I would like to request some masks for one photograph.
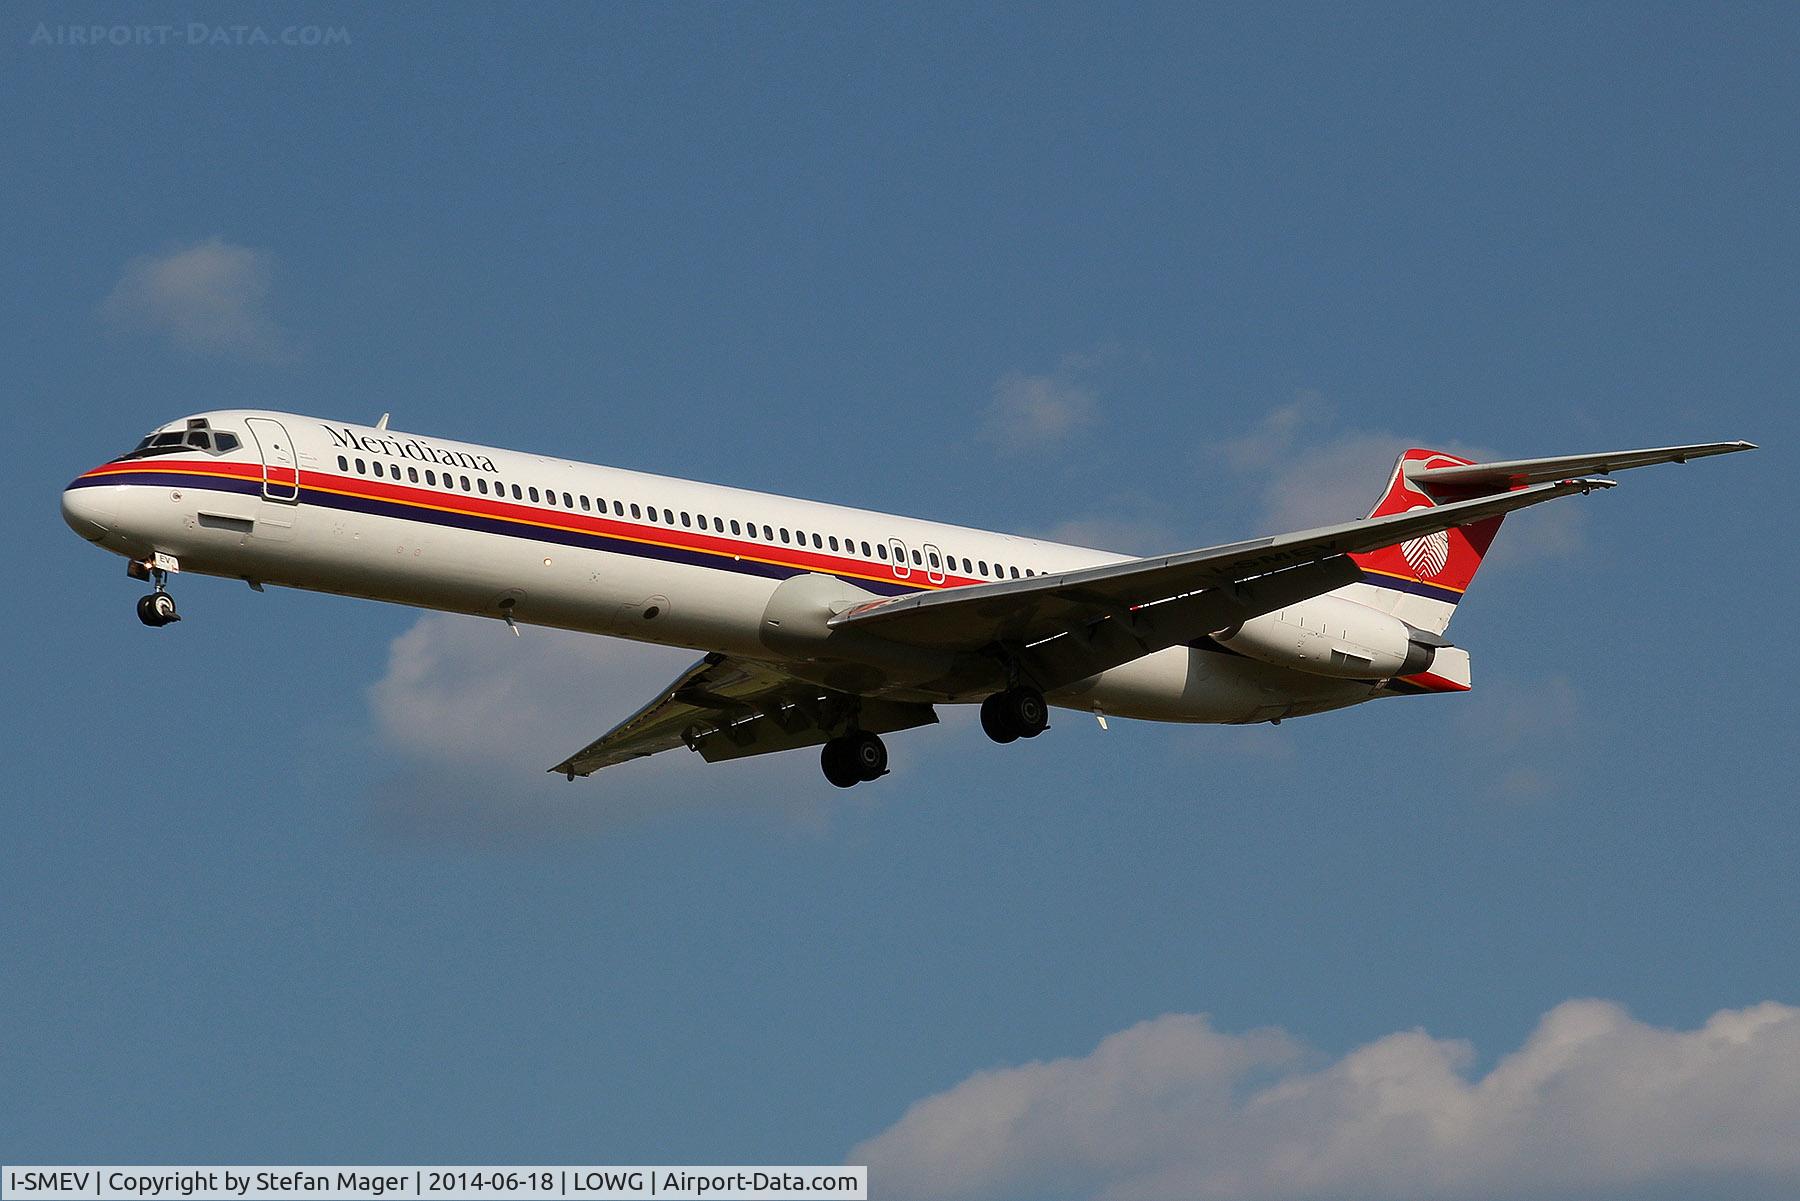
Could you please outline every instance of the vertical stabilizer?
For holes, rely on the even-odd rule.
[[[1392,615],[1420,629],[1441,635],[1448,627],[1455,608],[1470,585],[1504,518],[1494,517],[1470,525],[1429,534],[1370,552],[1350,556],[1363,573],[1363,582],[1347,586],[1340,594]],[[1406,450],[1395,464],[1386,488],[1370,517],[1396,514],[1466,497],[1443,495],[1441,488],[1428,491],[1410,477],[1419,470],[1468,465],[1471,461],[1442,452],[1418,448]]]

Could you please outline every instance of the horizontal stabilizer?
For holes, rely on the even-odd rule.
[[[1755,443],[1734,441],[1485,463],[1430,468],[1407,465],[1407,480],[1416,486],[1453,493],[1486,492],[1566,479],[1585,474],[1606,474],[1625,469],[1756,449]]]

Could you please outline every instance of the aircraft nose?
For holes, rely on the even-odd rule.
[[[98,541],[109,532],[115,521],[115,500],[112,488],[98,487],[70,486],[62,495],[61,507],[64,520],[77,534],[90,541]]]

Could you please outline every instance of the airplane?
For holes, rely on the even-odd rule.
[[[1613,471],[1754,449],[1742,440],[1484,463],[1420,447],[1402,452],[1367,519],[1175,553],[1141,557],[389,430],[387,414],[372,426],[271,411],[220,409],[156,427],[131,450],[75,478],[61,496],[64,520],[79,536],[127,559],[127,575],[153,585],[136,607],[143,624],[161,628],[181,620],[166,582],[180,571],[490,617],[511,626],[540,625],[700,650],[704,656],[628,719],[549,769],[569,779],[684,745],[710,763],[818,745],[829,783],[844,788],[887,774],[885,735],[937,722],[937,705],[979,703],[981,728],[998,744],[1040,736],[1054,707],[1108,717],[1191,723],[1275,723],[1392,696],[1467,692],[1470,658],[1445,633],[1506,513],[1611,486]]]

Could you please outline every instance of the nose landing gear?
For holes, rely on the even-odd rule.
[[[155,591],[140,598],[137,604],[137,614],[140,621],[147,626],[159,628],[180,620],[173,597],[166,591],[167,572],[161,568],[146,567],[134,562],[131,567],[144,569],[141,576],[136,570],[129,573],[135,578],[149,578],[154,581]]]
[[[173,598],[167,592],[155,592],[140,598],[137,604],[137,616],[146,626],[160,627],[180,620]]]
[[[861,782],[874,780],[887,772],[888,755],[885,745],[878,735],[865,731],[854,731],[827,742],[821,751],[821,766],[828,781],[837,787],[847,788]]]

